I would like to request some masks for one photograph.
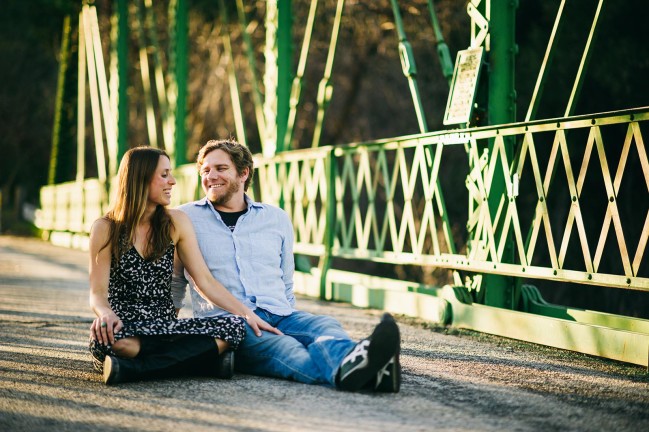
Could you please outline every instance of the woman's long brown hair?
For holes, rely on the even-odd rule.
[[[169,157],[164,151],[153,147],[136,147],[127,151],[120,163],[118,175],[118,182],[114,205],[104,216],[110,223],[109,237],[106,243],[102,246],[101,250],[110,245],[112,256],[116,259],[120,258],[134,242],[136,229],[145,211],[148,198],[149,186],[157,168],[160,156]],[[164,206],[158,204],[151,219],[150,240],[143,252],[143,257],[149,261],[153,261],[161,257],[169,246],[171,239],[172,220]]]

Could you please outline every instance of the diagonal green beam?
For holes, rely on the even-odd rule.
[[[301,51],[296,75],[293,81],[290,100],[290,106],[287,124],[287,130],[284,142],[284,150],[290,150],[297,113],[297,108],[299,104],[301,96],[302,86],[311,39],[313,32],[315,17],[319,0],[311,0],[311,2]]]
[[[331,73],[332,73],[339,33],[342,20],[342,16],[345,0],[338,0],[332,31],[327,58],[323,75],[318,88],[317,100],[318,108],[312,143],[312,148],[318,147],[320,143],[326,110],[331,99],[333,91],[333,87],[330,83]]]
[[[255,57],[254,49],[251,36],[248,27],[243,0],[237,0],[237,5],[238,17],[242,32],[246,55],[248,60],[248,69],[250,73],[250,79],[252,87],[252,92],[253,102],[255,110],[255,114],[259,136],[263,138],[265,135],[265,120],[263,110],[263,105],[262,94],[259,85],[259,80],[257,70],[257,63]]]
[[[564,115],[564,117],[568,117],[574,114],[576,102],[578,100],[583,83],[583,71],[587,68],[590,58],[592,52],[591,48],[596,35],[597,27],[599,20],[600,13],[602,9],[604,0],[599,0],[585,47],[583,52],[578,70]]]
[[[391,0],[391,4],[393,11],[399,42],[399,53],[401,61],[403,73],[407,78],[417,117],[420,132],[427,132],[428,128],[416,78],[417,72],[416,64],[412,50],[412,47],[408,41],[404,28],[400,10],[398,5],[397,0]]]

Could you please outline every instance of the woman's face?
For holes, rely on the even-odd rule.
[[[148,200],[153,204],[166,206],[171,203],[171,193],[172,187],[177,183],[171,172],[170,160],[161,154],[153,177],[150,183]]]

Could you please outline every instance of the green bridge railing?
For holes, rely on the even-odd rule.
[[[649,276],[641,265],[647,245],[649,215],[642,227],[626,224],[617,202],[623,186],[635,189],[637,185],[623,184],[625,171],[632,156],[638,161],[646,183],[649,178],[649,166],[642,131],[649,119],[649,108],[612,113],[416,135],[387,140],[287,152],[268,158],[258,156],[257,199],[283,206],[294,222],[297,254],[317,258],[317,264],[299,275],[302,292],[326,299],[347,301],[359,306],[381,308],[442,323],[645,365],[649,357],[649,321],[547,304],[531,284],[521,286],[512,311],[479,303],[485,298],[479,281],[483,274],[509,275],[523,280],[540,279],[649,291]],[[103,212],[99,183],[94,180],[43,187],[39,226],[46,230],[79,233],[73,242],[82,245],[90,223]],[[449,269],[449,287],[440,288],[419,283],[399,281],[331,267],[335,258]],[[587,175],[601,175],[606,193],[597,198],[605,203],[604,218],[586,221],[582,185]],[[177,168],[176,203],[187,202],[201,195],[194,164]],[[443,192],[463,187],[472,192],[467,212],[448,212]],[[507,187],[496,198],[498,205],[495,214],[488,209],[489,186],[500,168]],[[440,183],[440,167],[450,157],[464,185]],[[509,160],[500,144],[507,136],[516,140],[522,150]],[[570,209],[563,223],[551,219],[553,206],[564,207],[560,199],[568,200]],[[503,259],[508,232],[515,238],[513,260]],[[603,269],[603,256],[617,256],[620,265]],[[495,152],[478,151],[484,140],[495,140]],[[467,165],[459,166],[453,152],[466,157]],[[616,148],[616,155],[607,155],[605,148]],[[568,252],[581,258],[568,262]],[[587,232],[599,232],[597,238],[588,238]],[[605,141],[609,127],[616,132]],[[635,242],[628,232],[640,233]],[[547,331],[558,325],[560,332]]]

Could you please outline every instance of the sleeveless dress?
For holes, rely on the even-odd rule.
[[[244,320],[236,316],[178,319],[173,302],[170,285],[173,269],[175,246],[172,242],[162,257],[154,261],[145,260],[133,245],[117,261],[113,256],[111,264],[108,293],[108,300],[112,309],[122,321],[123,327],[115,336],[115,340],[136,336],[208,335],[228,342],[231,349],[236,349],[246,334]],[[91,340],[90,347],[94,367],[98,372],[102,372],[105,355],[116,355],[110,347]]]

